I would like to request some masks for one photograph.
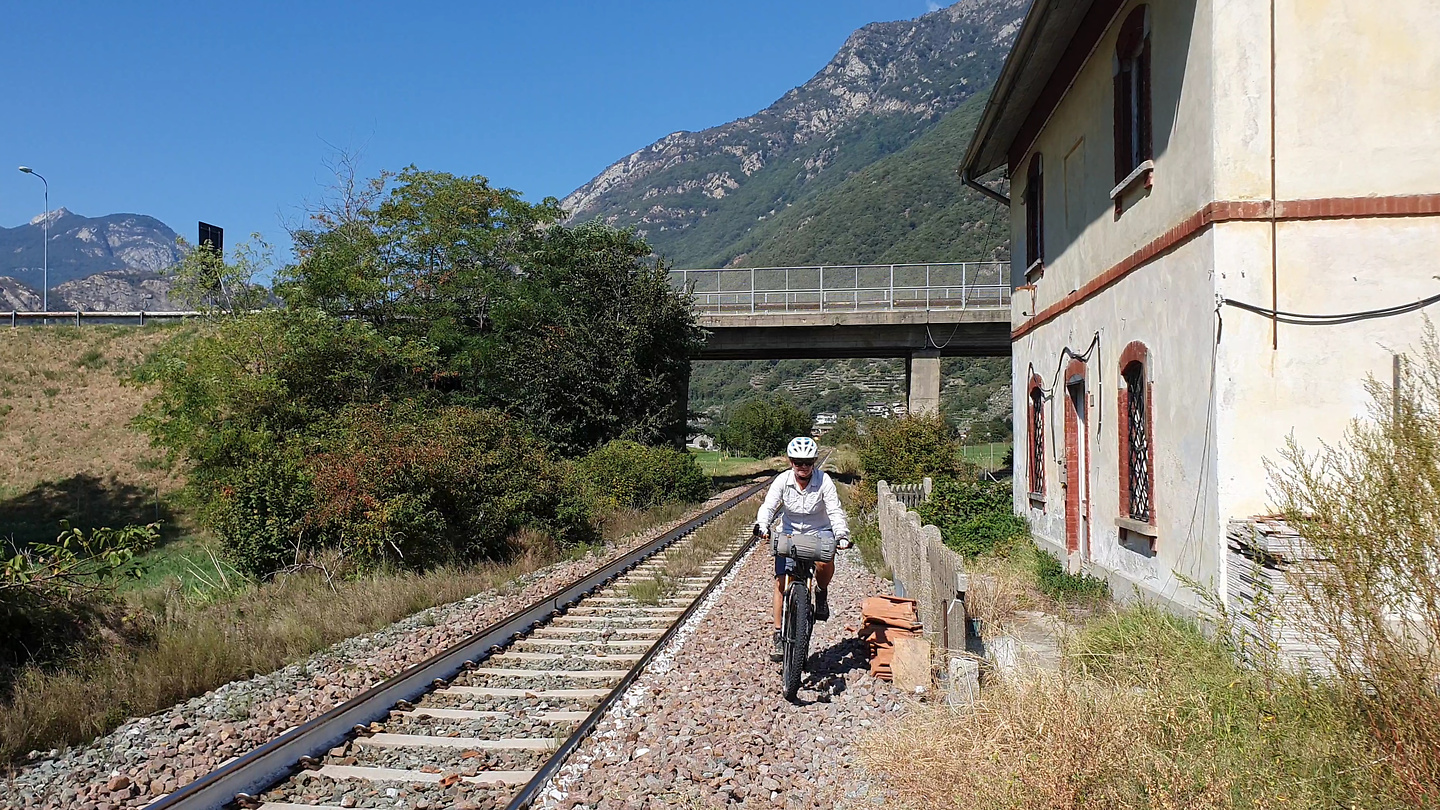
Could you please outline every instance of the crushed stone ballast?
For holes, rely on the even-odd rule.
[[[470,806],[519,809],[530,806],[580,743],[695,614],[753,544],[748,531],[734,539],[694,575],[679,579],[675,593],[654,606],[638,605],[628,598],[628,585],[657,575],[656,555],[678,547],[696,529],[744,502],[770,484],[767,478],[604,567],[151,804],[151,810],[215,810],[238,807],[290,810],[394,806],[399,798],[418,806],[439,807],[462,801]]]

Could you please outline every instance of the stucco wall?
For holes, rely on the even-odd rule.
[[[1027,497],[1028,453],[1016,447],[1016,508],[1031,518],[1037,540],[1057,551],[1066,545],[1062,480],[1064,388],[1056,376],[1064,347],[1082,352],[1099,331],[1101,347],[1086,369],[1090,393],[1091,562],[1116,581],[1194,608],[1196,601],[1176,573],[1223,590],[1223,522],[1272,509],[1266,462],[1276,461],[1290,434],[1306,447],[1339,440],[1350,421],[1367,413],[1366,376],[1389,383],[1393,353],[1414,348],[1423,325],[1423,313],[1326,327],[1280,325],[1275,349],[1269,319],[1231,306],[1216,309],[1218,296],[1268,308],[1274,291],[1280,310],[1309,313],[1354,312],[1404,303],[1440,292],[1440,216],[1282,221],[1273,225],[1276,284],[1272,284],[1272,223],[1265,221],[1219,221],[1013,343],[1016,436],[1024,443],[1030,375],[1038,372],[1053,397],[1046,410],[1047,501],[1036,505]],[[1047,268],[1033,291],[1016,293],[1012,325],[1055,304],[1211,202],[1270,198],[1270,0],[1152,2],[1155,173],[1153,188],[1116,218],[1107,195],[1113,181],[1110,58],[1122,12],[1035,144],[1045,155]],[[1433,0],[1276,0],[1276,189],[1280,200],[1440,193],[1440,162],[1431,154],[1440,139],[1440,17]],[[1133,339],[1150,347],[1154,422],[1157,555],[1150,559],[1120,546],[1117,416],[1118,354]],[[1011,168],[1016,182],[1011,222],[1014,245],[1024,246],[1024,162]],[[1066,172],[1065,157],[1083,138],[1085,170]],[[1082,175],[1082,204],[1067,199]]]
[[[1139,2],[1128,3],[1085,65],[1024,160],[1012,168],[1011,228],[1018,268],[1030,265],[1030,257],[1022,257],[1025,245],[1025,168],[1031,154],[1038,150],[1043,155],[1044,175],[1046,267],[1035,288],[1039,310],[1057,302],[1212,199],[1211,123],[1208,26],[1209,0],[1150,3],[1152,57],[1154,185],[1129,202],[1118,219],[1109,193],[1114,186],[1113,62],[1119,23]]]
[[[1279,326],[1278,350],[1273,350],[1270,319],[1227,306],[1223,313],[1225,327],[1220,349],[1221,376],[1217,388],[1222,443],[1220,449],[1222,518],[1268,513],[1273,508],[1264,461],[1277,459],[1289,434],[1308,449],[1339,440],[1351,419],[1365,415],[1370,399],[1364,388],[1367,376],[1390,385],[1393,353],[1415,349],[1423,326],[1423,312],[1334,326]],[[1357,312],[1411,301],[1440,292],[1434,253],[1440,238],[1440,218],[1411,218],[1286,222],[1277,224],[1280,309],[1310,313]],[[1269,223],[1230,223],[1215,227],[1219,292],[1230,299],[1269,305],[1270,263]]]
[[[1195,598],[1173,573],[1177,571],[1197,581],[1218,583],[1221,542],[1215,493],[1217,431],[1207,405],[1215,320],[1212,277],[1213,241],[1208,234],[1192,240],[1146,269],[1131,276],[1013,344],[1013,379],[1017,433],[1015,507],[1030,520],[1035,538],[1057,551],[1065,548],[1064,484],[1060,459],[1064,458],[1064,348],[1083,353],[1098,331],[1101,341],[1086,366],[1091,515],[1088,563],[1113,573],[1112,584],[1118,596],[1127,597],[1133,589],[1195,608]],[[1149,351],[1155,474],[1156,554],[1152,559],[1122,546],[1115,518],[1120,517],[1118,406],[1121,353],[1131,341],[1142,341]],[[1052,395],[1046,404],[1046,498],[1043,505],[1032,502],[1025,490],[1029,455],[1024,446],[1030,374],[1037,372]]]
[[[1432,157],[1440,132],[1440,8],[1433,0],[1275,0],[1275,73],[1276,195],[1281,200],[1440,192],[1440,162]],[[1220,199],[1265,199],[1270,194],[1270,0],[1219,3],[1215,10],[1214,62],[1216,78],[1215,121],[1216,192]]]

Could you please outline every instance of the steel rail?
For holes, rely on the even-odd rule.
[[[619,701],[654,659],[668,644],[744,556],[750,552],[756,541],[752,535],[732,556],[706,587],[655,642],[602,701],[581,723],[507,806],[507,810],[528,810],[540,791],[595,729],[613,705]],[[758,491],[759,486],[750,492]]]
[[[300,726],[294,728],[199,779],[146,806],[146,810],[219,810],[235,806],[238,794],[256,795],[296,773],[304,757],[318,758],[348,738],[359,727],[386,717],[398,701],[413,701],[470,668],[496,654],[570,608],[646,560],[768,486],[769,477],[594,572],[520,610]],[[607,705],[634,679],[628,675],[601,706]],[[647,664],[658,647],[654,646],[633,672]],[[676,624],[661,639],[671,639]],[[701,597],[708,595],[717,578]]]

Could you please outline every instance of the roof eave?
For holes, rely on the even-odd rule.
[[[993,131],[1000,112],[1006,107],[1013,92],[1017,78],[1023,73],[1034,50],[1036,38],[1056,0],[1034,0],[994,86],[959,168],[960,179],[968,183],[1007,163],[1008,144],[999,145],[998,152],[991,145]]]

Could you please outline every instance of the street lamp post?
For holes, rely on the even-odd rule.
[[[48,226],[49,222],[48,213],[48,182],[43,176],[26,166],[19,166],[19,171],[36,176],[41,179],[44,186],[44,202],[45,210],[42,222],[44,238],[42,248],[42,310],[48,313]]]

